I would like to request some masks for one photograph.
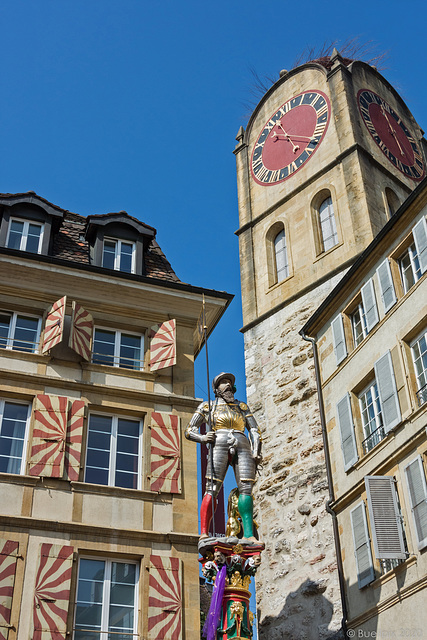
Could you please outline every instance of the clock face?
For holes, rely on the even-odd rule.
[[[327,96],[319,91],[306,91],[290,99],[275,112],[264,126],[254,146],[251,159],[251,173],[254,180],[261,185],[275,185],[289,178],[307,162],[319,146],[325,135],[328,127],[330,116],[330,103]]]
[[[378,146],[391,163],[400,171],[415,181],[419,181],[424,177],[425,169],[419,146],[404,123],[395,111],[380,96],[369,90],[363,89],[358,92],[357,98],[360,112],[367,129]]]

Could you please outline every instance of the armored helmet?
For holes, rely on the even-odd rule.
[[[231,373],[230,373],[223,372],[214,377],[214,378],[212,382],[212,386],[214,390],[215,391],[220,383],[223,379],[229,379],[231,382],[233,387],[235,388],[235,376]]]

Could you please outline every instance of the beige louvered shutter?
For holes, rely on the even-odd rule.
[[[19,543],[17,542],[1,538],[0,541],[0,640],[8,640],[9,634],[9,630],[11,627],[11,613],[17,560]]]
[[[72,306],[71,326],[69,340],[69,347],[87,361],[91,360],[92,345],[94,328],[94,323],[92,315],[81,306],[77,302],[73,301]]]
[[[150,470],[150,490],[165,493],[181,493],[181,454],[180,447],[181,443],[180,422],[180,418],[175,415],[166,413],[154,412],[151,415],[150,429],[151,433]]]
[[[337,420],[340,432],[342,450],[344,461],[344,470],[346,471],[354,465],[358,461],[358,456],[351,405],[351,401],[350,394],[347,393],[337,404],[336,413],[337,411]]]
[[[365,503],[363,501],[350,511],[350,516],[352,531],[356,563],[358,579],[358,586],[361,588],[372,582],[375,576],[374,571],[371,550],[368,528],[367,524]]]
[[[361,288],[361,294],[368,332],[370,332],[374,326],[378,323],[379,319],[375,295],[374,287],[372,278]]]
[[[54,303],[48,312],[46,318],[41,351],[45,353],[48,351],[62,340],[66,305],[66,296],[65,296]]]
[[[344,331],[343,320],[341,313],[331,323],[331,325],[333,340],[334,351],[336,359],[336,364],[339,365],[345,358],[347,354],[346,344]]]
[[[151,328],[150,361],[150,370],[154,371],[166,368],[176,364],[176,321],[172,319],[163,323],[156,325]]]
[[[425,273],[427,270],[427,223],[424,217],[413,227],[412,231],[417,252],[422,273]]]
[[[401,416],[397,390],[392,361],[391,352],[389,351],[374,363],[375,376],[381,405],[384,427],[386,433],[398,425],[401,421]]]
[[[149,569],[148,628],[148,640],[182,640],[182,575],[181,562],[180,558],[151,555]]]
[[[86,403],[82,400],[69,400],[67,415],[67,427],[65,443],[65,447],[64,478],[70,481],[77,481],[79,476],[84,419]]]
[[[62,478],[64,467],[64,458],[68,411],[68,397],[45,395],[39,395],[35,397],[34,414],[34,423],[29,464],[29,475],[49,477]]]
[[[67,640],[67,620],[70,597],[70,587],[73,559],[73,547],[43,543],[40,548],[39,562],[37,571],[33,609],[32,631],[31,640]]]
[[[397,300],[393,282],[389,260],[387,259],[381,263],[377,269],[377,274],[381,292],[381,296],[384,309],[384,313],[387,313],[391,307],[395,304]]]
[[[365,483],[368,502],[368,506],[375,556],[379,559],[405,559],[406,555],[403,537],[401,518],[398,506],[394,478],[390,476],[365,476]]]
[[[405,467],[405,472],[410,500],[412,514],[415,526],[418,547],[419,551],[427,546],[427,488],[426,479],[421,456],[419,456]]]

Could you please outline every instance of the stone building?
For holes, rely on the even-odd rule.
[[[325,508],[328,492],[321,427],[317,400],[312,348],[298,336],[299,330],[424,176],[425,142],[416,121],[397,92],[375,68],[363,62],[344,59],[334,50],[333,55],[281,73],[278,81],[267,91],[253,112],[245,131],[241,128],[237,136],[236,154],[239,213],[239,238],[248,401],[263,432],[264,469],[255,489],[259,523],[268,558],[257,581],[260,639],[327,638],[341,627],[340,594],[331,518]]]
[[[205,294],[208,331],[212,331],[233,297],[226,293],[196,288],[179,280],[156,241],[156,230],[123,212],[84,217],[67,211],[31,193],[0,195],[0,512],[1,516],[0,593],[0,638],[10,640],[72,639],[127,638],[198,638],[200,633],[197,552],[197,469],[195,448],[181,434],[197,403],[194,398],[193,363],[198,346],[197,321]]]
[[[427,581],[427,482],[427,305],[427,178],[419,186],[392,217],[303,328],[304,333],[314,339],[320,380],[323,425],[327,440],[327,462],[330,466],[333,501],[330,506],[336,515],[341,569],[345,590],[347,626],[359,637],[401,637],[424,638],[427,619],[425,608]]]

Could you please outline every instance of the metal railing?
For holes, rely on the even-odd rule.
[[[427,402],[427,384],[420,388],[416,393],[416,396],[418,401],[418,405],[421,406],[425,403]]]
[[[367,437],[362,443],[364,453],[366,454],[384,438],[386,434],[383,426],[380,426]]]

